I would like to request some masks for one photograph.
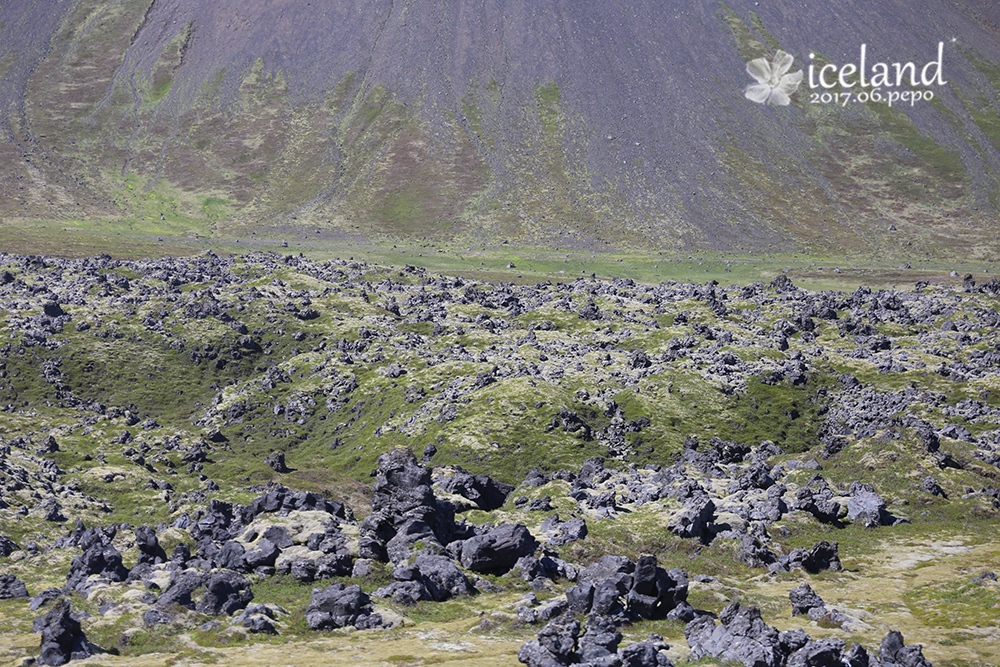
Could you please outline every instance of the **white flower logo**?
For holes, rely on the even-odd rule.
[[[744,93],[746,98],[761,104],[768,103],[779,105],[790,105],[790,96],[798,87],[803,77],[802,70],[786,75],[793,62],[793,56],[779,49],[775,55],[773,61],[769,64],[766,58],[759,58],[749,61],[745,66],[747,71],[758,83],[748,85]]]

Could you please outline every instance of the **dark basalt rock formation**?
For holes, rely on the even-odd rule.
[[[285,515],[292,511],[299,510],[313,510],[322,511],[344,520],[351,519],[347,509],[343,504],[335,500],[331,500],[312,492],[295,492],[283,486],[278,486],[268,490],[246,507],[243,513],[243,523],[247,523],[261,514],[274,513]],[[220,507],[221,512],[226,510]]]
[[[261,614],[255,614],[251,615],[247,615],[240,621],[245,629],[254,634],[267,634],[276,635],[278,632],[272,620]]]
[[[332,629],[352,626],[362,629],[378,628],[382,626],[382,616],[373,613],[370,598],[356,585],[332,584],[326,588],[312,592],[312,601],[305,613],[307,625],[314,630]]]
[[[650,619],[665,618],[676,609],[686,604],[688,581],[686,573],[679,569],[673,569],[668,572],[658,566],[655,556],[642,556],[637,563],[626,558],[615,556],[604,556],[596,562],[581,571],[578,576],[578,584],[567,591],[567,600],[572,611],[581,614],[592,614],[611,618],[620,623],[641,618]]]
[[[254,597],[248,581],[242,575],[231,572],[222,571],[211,574],[205,583],[206,592],[196,607],[197,612],[215,616],[222,614],[231,615],[247,606]]]
[[[659,638],[653,638],[649,640],[630,644],[621,649],[618,654],[622,667],[674,667],[672,662],[661,651],[670,647]]]
[[[424,554],[417,557],[411,565],[397,567],[392,574],[396,582],[375,591],[374,596],[384,598],[391,598],[402,604],[413,604],[421,600],[444,601],[456,596],[474,594],[475,589],[462,572],[451,559],[444,556]]]
[[[553,581],[560,579],[565,579],[575,582],[578,578],[579,572],[577,568],[569,563],[555,556],[546,555],[543,550],[543,554],[539,559],[532,556],[526,556],[519,559],[515,569],[519,570],[522,580],[534,582],[540,579],[547,579]],[[546,585],[543,580],[538,585]]]
[[[206,574],[193,571],[178,571],[174,570],[167,586],[156,600],[156,605],[164,609],[174,605],[184,607],[191,610],[195,610],[194,594],[205,584]]]
[[[143,614],[143,626],[150,627],[162,624],[164,625],[172,623],[177,619],[175,615],[165,611],[156,609],[150,609]]]
[[[562,665],[567,665],[577,662],[575,654],[580,633],[581,623],[570,615],[561,615],[547,624],[538,634],[537,639],[526,642],[518,652],[518,660],[530,667],[550,667]]]
[[[679,537],[697,539],[707,539],[709,527],[715,516],[716,507],[714,502],[706,496],[695,496],[686,501],[684,509],[674,517],[667,528]]]
[[[827,666],[842,667],[871,667],[868,655],[864,648],[856,644],[851,649],[847,649],[843,639],[824,639],[822,640],[810,640],[807,644],[790,655],[786,663],[786,667],[823,667]]]
[[[443,601],[459,595],[470,595],[476,591],[458,567],[448,557],[431,555],[420,555],[414,561],[413,566],[419,574],[420,579],[427,589],[431,599],[437,601]]]
[[[529,487],[537,487],[548,483],[549,479],[542,471],[537,468],[532,468],[528,473],[522,484]]]
[[[934,667],[923,655],[921,647],[917,645],[905,645],[903,635],[899,632],[894,630],[889,632],[883,639],[878,650],[878,656],[882,667]]]
[[[585,539],[588,533],[588,529],[585,520],[579,517],[573,518],[564,522],[560,521],[558,514],[553,514],[541,524],[540,531],[550,531],[554,530],[557,534],[546,542],[555,547],[563,546],[568,543]]]
[[[685,636],[691,649],[690,660],[696,660],[706,657],[739,663],[749,667],[882,667],[931,667],[930,663],[925,661],[918,646],[903,646],[902,636],[896,631],[890,632],[882,642],[879,652],[879,663],[872,662],[867,651],[857,643],[849,648],[842,639],[813,640],[802,629],[781,632],[763,622],[758,608],[741,606],[738,602],[731,602],[720,615],[718,624],[709,616],[698,616],[685,627]],[[798,592],[806,604],[814,604],[818,597],[812,600],[811,592],[799,587]]]
[[[6,313],[0,356],[0,413],[28,423],[32,407],[21,381],[40,382],[55,426],[0,440],[0,513],[25,523],[23,546],[0,538],[0,557],[13,555],[11,573],[70,559],[66,589],[43,591],[29,605],[47,610],[58,597],[92,593],[90,582],[113,587],[99,611],[129,608],[146,624],[170,633],[191,622],[186,610],[234,618],[219,621],[257,633],[280,631],[283,623],[253,605],[246,581],[278,575],[302,583],[352,575],[370,584],[389,570],[394,581],[375,593],[405,604],[493,592],[521,578],[535,591],[516,604],[517,622],[545,625],[569,611],[581,622],[572,651],[547,655],[574,664],[657,664],[664,659],[654,640],[622,648],[623,624],[647,618],[694,622],[691,638],[706,651],[741,645],[745,659],[784,660],[786,664],[861,664],[863,649],[794,632],[771,634],[763,619],[733,610],[712,627],[686,602],[687,577],[647,556],[635,561],[610,555],[584,569],[570,560],[593,549],[587,532],[644,527],[651,516],[661,517],[667,540],[730,540],[739,561],[753,567],[814,573],[842,568],[836,541],[790,551],[788,523],[823,524],[831,536],[850,522],[872,527],[872,540],[891,536],[897,507],[946,506],[958,495],[984,517],[1000,507],[994,472],[1000,462],[993,371],[1000,366],[1000,350],[988,336],[999,317],[987,293],[924,287],[921,295],[881,291],[813,295],[781,280],[746,288],[588,280],[532,286],[494,285],[338,260],[320,263],[293,256],[204,257],[122,263],[106,257],[83,261],[0,257],[12,280],[0,282]],[[76,364],[66,373],[59,364],[82,358],[91,339],[167,350],[217,380],[215,399],[198,406],[194,431],[141,406],[102,406],[80,387],[101,380]],[[360,462],[402,434],[423,445],[439,426],[485,441],[469,449],[444,436],[426,448],[423,464],[406,449],[383,453],[374,476],[372,513],[359,528],[344,504],[272,483],[248,488],[230,472],[243,451],[264,463],[255,432],[283,439],[303,457],[318,446],[336,463]],[[727,415],[780,422],[781,445],[735,441],[731,423],[669,422],[648,405],[676,399],[709,419],[715,404],[693,404],[673,369],[710,380]],[[478,428],[476,408],[535,432],[542,447],[554,442],[552,471],[531,470],[510,504],[508,485],[455,467],[454,461],[490,469],[490,456],[505,457],[494,470],[515,476],[529,468],[502,434]],[[115,508],[81,492],[90,467],[94,494],[116,500],[134,484],[163,501],[160,526],[53,526],[47,518],[109,515]],[[310,612],[317,627],[379,626],[369,600],[347,586],[316,597]],[[380,324],[355,328],[346,309],[337,336],[320,336],[295,315],[310,306],[324,319],[338,300],[362,302],[377,303]],[[879,490],[862,482],[843,485],[843,465],[863,456],[865,467],[882,461],[924,483],[903,490],[884,475]],[[827,627],[856,625],[804,585],[789,596],[793,611]],[[509,380],[538,384],[568,376],[582,386],[571,396],[543,393],[534,405],[502,393]],[[211,328],[210,345],[181,340],[187,317]],[[661,443],[661,431],[692,428],[679,456]],[[479,337],[476,346],[433,347],[444,332]],[[323,389],[313,393],[293,370],[306,358]],[[452,360],[476,369],[460,377],[428,381]],[[888,641],[885,658],[900,664],[917,653]],[[23,594],[19,580],[0,576],[0,597]],[[281,270],[311,285],[295,289],[267,273]],[[926,380],[903,388],[898,375],[923,368]],[[331,439],[299,448],[295,436],[322,432]],[[474,319],[450,312],[451,304],[478,304]],[[125,581],[147,588],[117,605]],[[383,421],[363,443],[356,434],[376,416]],[[51,319],[43,310],[56,294],[64,314]],[[558,310],[560,323],[517,314]],[[553,648],[568,636],[555,625],[545,636]],[[777,411],[757,390],[794,403]],[[574,314],[592,303],[600,319],[582,320]],[[476,523],[454,520],[458,508],[474,510]],[[228,499],[249,491],[259,495],[246,506]],[[126,579],[120,549],[137,561]],[[83,326],[69,332],[54,320],[66,317]],[[85,450],[101,431],[107,435],[97,450]],[[927,478],[926,464],[948,470]],[[656,330],[677,329],[658,343]],[[916,508],[913,521],[934,521]],[[504,574],[500,582],[471,573]],[[41,558],[54,548],[74,551]],[[67,461],[68,477],[53,461]],[[432,470],[431,460],[453,464]]]
[[[267,538],[263,538],[251,549],[244,554],[243,560],[247,569],[253,571],[259,568],[275,566],[274,565],[280,552],[277,546]]]
[[[238,542],[230,540],[222,544],[218,551],[213,556],[213,564],[215,567],[222,568],[234,571],[240,571],[244,569],[246,564],[245,557],[246,550],[242,544]]]
[[[440,480],[439,485],[442,491],[459,495],[475,503],[478,508],[485,511],[491,511],[501,507],[514,487],[495,480],[486,475],[474,475],[458,467],[454,473]]]
[[[83,659],[91,656],[93,652],[78,620],[73,616],[71,607],[66,600],[59,600],[44,617],[36,621],[35,632],[41,632],[40,654],[37,662],[44,665],[59,666],[73,660]]]
[[[15,542],[6,536],[0,535],[0,557],[7,557],[20,548]]]
[[[72,590],[86,590],[88,578],[95,574],[109,581],[116,582],[124,581],[128,575],[128,570],[123,566],[121,553],[114,546],[95,535],[92,546],[86,549],[83,554],[74,558],[71,564],[67,579],[66,588]]]
[[[792,616],[799,615],[808,614],[812,609],[825,608],[825,602],[812,589],[807,583],[803,583],[791,590],[789,596],[792,607]]]
[[[39,593],[32,598],[29,603],[29,609],[34,611],[51,602],[58,599],[64,595],[65,591],[61,588],[56,588],[52,587],[44,590]]]
[[[29,596],[25,583],[14,576],[10,574],[0,574],[0,600],[4,600],[24,598],[28,598]]]
[[[493,529],[487,533],[470,538],[461,543],[460,560],[463,567],[477,572],[495,574],[503,574],[511,570],[521,557],[530,555],[538,548],[538,543],[525,526],[518,524],[506,524]]]
[[[570,614],[563,614],[553,619],[539,631],[537,638],[524,643],[518,653],[518,660],[529,667],[560,667],[566,665],[578,665],[582,667],[674,667],[668,658],[660,652],[670,647],[657,636],[653,636],[647,641],[634,643],[618,649],[623,636],[612,619],[593,614],[586,619],[586,631],[581,634],[581,623]]]
[[[626,597],[626,607],[629,612],[642,618],[653,619],[663,618],[686,599],[688,582],[685,572],[676,568],[669,572],[658,566],[656,556],[647,555],[639,558],[632,576],[632,585]]]
[[[847,515],[848,520],[861,524],[867,527],[876,527],[884,525],[891,525],[895,520],[887,511],[885,502],[869,485],[859,485],[855,482],[856,488],[848,502]]]
[[[800,566],[808,572],[815,573],[826,570],[831,571],[843,571],[839,556],[839,546],[837,542],[830,543],[825,541],[819,541],[809,550],[799,549],[793,550],[788,557],[788,567],[791,568]]]
[[[280,451],[275,451],[266,458],[265,463],[273,470],[278,473],[287,473],[292,471],[287,466],[285,462],[285,453]]]
[[[361,535],[374,543],[368,547],[378,555],[383,548],[391,561],[396,562],[409,557],[411,545],[421,542],[427,547],[442,551],[451,538],[455,529],[453,508],[437,501],[431,486],[431,469],[419,464],[411,450],[396,449],[379,457],[376,482],[373,487],[372,513],[361,525]]]
[[[136,564],[147,564],[154,565],[166,562],[168,558],[164,550],[160,545],[154,529],[147,526],[141,526],[135,529],[136,545],[140,553]]]
[[[789,554],[780,556],[767,567],[773,571],[787,571],[797,568],[801,568],[813,574],[823,571],[842,571],[843,567],[839,558],[839,544],[821,541],[814,544],[810,549],[798,548],[792,550]]]
[[[759,609],[755,607],[744,607],[736,602],[731,602],[720,615],[721,624],[717,625],[710,616],[700,616],[688,623],[685,629],[685,637],[691,649],[690,660],[696,660],[707,657],[734,661],[754,667],[783,667],[787,654],[787,648],[781,644],[779,631],[763,622]]]
[[[579,638],[578,645],[580,661],[584,664],[599,665],[608,665],[613,664],[617,658],[618,648],[623,636],[611,619],[599,616],[588,617],[585,631]]]
[[[351,575],[353,568],[353,561],[348,553],[333,553],[324,555],[314,560],[307,559],[288,561],[276,570],[280,573],[287,573],[295,579],[303,583],[325,579],[333,577]]]

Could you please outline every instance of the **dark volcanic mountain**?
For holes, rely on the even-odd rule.
[[[484,0],[431,1],[183,0],[6,0],[0,7],[0,210],[5,219],[132,215],[140,218],[358,229],[367,233],[463,240],[501,237],[563,247],[629,243],[659,248],[698,247],[743,251],[781,247],[821,254],[862,250],[883,254],[988,256],[995,253],[1000,173],[1000,8],[986,0],[953,0],[802,3],[783,0],[723,3]],[[755,104],[744,97],[747,61],[783,50],[796,57],[792,72],[815,64],[858,65],[862,43],[869,63],[914,63],[917,72],[936,57],[941,42],[941,84],[882,88],[882,93],[934,93],[911,106],[878,102],[823,103],[806,78],[787,107]]]

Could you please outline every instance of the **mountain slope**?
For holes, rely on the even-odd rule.
[[[528,244],[599,249],[608,243],[745,252],[785,247],[816,253],[863,251],[900,256],[991,255],[1000,194],[999,11],[987,2],[835,3],[817,9],[790,2],[703,4],[650,2],[596,3],[497,1],[311,3],[303,0],[197,3],[186,0],[66,0],[53,7],[29,0],[13,0],[0,9],[0,75],[0,213],[9,219],[128,215],[166,223],[188,221],[232,235],[246,232],[238,223],[353,229],[388,237],[453,239],[465,243],[501,237]],[[793,71],[816,64],[857,64],[862,43],[873,62],[926,64],[935,58],[942,42],[942,85],[916,86],[935,97],[906,107],[883,102],[813,103],[807,79],[787,107],[757,105],[745,99],[746,61],[784,50],[796,56]]]

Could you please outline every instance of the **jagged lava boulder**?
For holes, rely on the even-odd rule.
[[[520,524],[505,524],[491,530],[486,534],[473,537],[462,542],[460,561],[465,568],[482,573],[503,574],[511,570],[521,557],[531,555],[539,545],[527,528]]]
[[[36,620],[35,631],[41,633],[40,655],[37,662],[44,665],[59,666],[73,660],[83,659],[91,656],[93,652],[78,620],[73,616],[71,608],[67,600],[59,600],[45,616]]]
[[[28,598],[29,596],[25,583],[13,575],[9,574],[0,574],[0,600]]]
[[[373,613],[370,597],[362,591],[359,585],[347,586],[337,583],[320,590],[313,590],[311,603],[307,608],[305,614],[307,625],[314,630],[332,629],[352,626],[362,629],[378,628],[382,626],[381,615]]]
[[[366,557],[387,555],[394,563],[409,558],[412,546],[419,542],[440,552],[451,539],[455,529],[454,510],[450,504],[438,502],[431,486],[431,470],[418,462],[411,450],[396,449],[378,457],[377,480],[373,485],[372,514],[361,524],[360,535],[375,545],[365,545],[362,555]]]

